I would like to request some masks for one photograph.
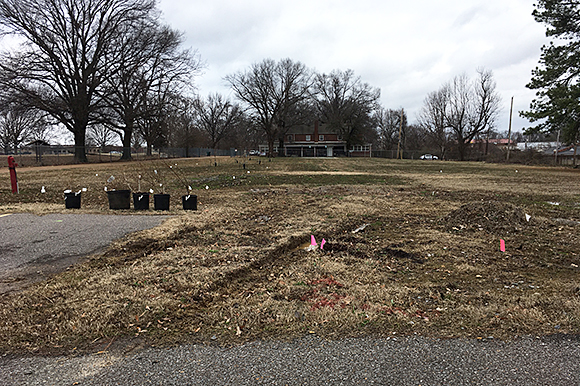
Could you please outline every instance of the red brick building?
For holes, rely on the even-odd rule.
[[[308,157],[328,157],[351,156],[364,156],[369,157],[371,154],[371,145],[357,145],[347,149],[346,141],[338,134],[327,126],[316,121],[312,125],[295,127],[289,130],[284,138],[284,146],[283,153],[285,156]],[[268,145],[260,145],[260,151],[268,153]],[[275,146],[274,152],[278,154],[278,146]]]

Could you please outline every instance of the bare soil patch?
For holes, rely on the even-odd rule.
[[[473,202],[465,204],[447,215],[444,220],[450,230],[459,230],[484,231],[494,234],[508,234],[517,232],[522,230],[528,225],[529,221],[526,217],[524,210],[510,203],[495,201],[486,201],[482,202]]]
[[[409,162],[382,160],[230,160],[217,167],[193,159],[181,166],[200,201],[198,212],[182,212],[174,206],[171,213],[179,215],[160,226],[113,245],[108,251],[45,282],[0,299],[0,344],[3,351],[77,350],[100,348],[115,340],[132,337],[159,344],[186,341],[232,343],[270,337],[286,339],[312,333],[331,338],[364,335],[418,334],[441,337],[509,338],[521,335],[578,334],[580,330],[579,231],[580,174],[565,169],[519,169],[518,173],[495,165]],[[507,187],[519,181],[537,181],[534,190],[507,193]],[[440,167],[461,183],[455,190],[441,176]],[[96,193],[89,210],[102,210],[103,200]],[[312,234],[320,247],[307,252]],[[178,184],[168,181],[172,194],[179,195]],[[506,252],[499,251],[499,238],[506,240]],[[333,172],[328,175],[311,175],[312,171]],[[552,184],[561,177],[565,188]]]

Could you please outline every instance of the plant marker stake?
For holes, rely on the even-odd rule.
[[[505,252],[505,241],[502,239],[500,239],[500,250],[501,252]]]
[[[321,242],[320,249],[323,250],[324,245],[326,242],[327,241],[323,238]]]

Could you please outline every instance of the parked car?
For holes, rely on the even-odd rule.
[[[251,156],[252,155],[259,155],[259,151],[255,150],[250,150],[248,154]]]
[[[420,158],[422,160],[436,160],[440,159],[435,155],[429,154],[423,154],[425,155],[421,155]]]

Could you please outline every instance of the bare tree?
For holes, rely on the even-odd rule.
[[[403,144],[407,131],[407,118],[406,113],[401,114],[401,110],[385,109],[380,106],[375,115],[379,140],[379,148],[383,150],[391,150],[397,147],[399,140],[399,131],[401,131],[401,144]],[[401,126],[401,115],[403,115],[403,120]]]
[[[46,130],[47,125],[42,114],[37,110],[26,108],[13,103],[4,104],[0,110],[0,145],[4,150],[5,153],[16,153],[20,146],[27,141],[37,139],[37,133]]]
[[[87,134],[87,144],[91,144],[102,149],[107,146],[112,144],[114,137],[114,133],[108,127],[103,124],[94,124],[89,126]]]
[[[144,102],[143,111],[136,122],[137,133],[146,145],[147,155],[151,156],[153,147],[162,147],[167,145],[171,139],[171,126],[176,120],[176,116],[185,113],[182,105],[184,97],[181,93],[181,86],[179,82],[174,82],[172,78],[166,78],[157,82],[156,87],[150,90]]]
[[[119,52],[115,64],[117,68],[112,75],[106,79],[100,93],[107,106],[103,111],[102,118],[120,138],[123,145],[123,152],[122,159],[131,159],[131,142],[137,120],[147,113],[146,106],[150,106],[146,101],[153,89],[168,88],[174,92],[180,87],[188,87],[191,76],[197,74],[202,65],[196,53],[180,49],[183,39],[181,34],[167,26],[161,25],[157,19],[151,18],[142,20],[126,33],[118,37]],[[173,84],[169,88],[168,82]]]
[[[189,149],[201,143],[203,136],[197,124],[197,112],[195,106],[196,100],[192,98],[177,95],[174,101],[168,105],[174,107],[168,111],[168,127],[171,127],[167,134],[167,139],[169,146],[185,148],[185,156],[189,158]]]
[[[425,149],[427,144],[426,141],[428,140],[427,133],[425,129],[419,125],[416,124],[412,124],[407,127],[405,139],[405,148],[408,150],[421,150]]]
[[[155,0],[0,0],[0,24],[10,33],[18,35],[24,39],[20,52],[6,56],[2,59],[0,82],[4,89],[19,96],[21,101],[45,112],[61,123],[75,136],[75,159],[80,162],[86,162],[85,144],[87,127],[93,120],[96,110],[102,106],[96,91],[111,74],[112,69],[109,65],[112,55],[118,51],[117,43],[119,34],[126,32],[128,27],[151,14],[155,8]]]
[[[362,142],[366,134],[366,131],[375,129],[374,114],[379,107],[380,90],[362,82],[359,77],[355,77],[353,70],[341,71],[336,70],[328,74],[317,74],[313,87],[313,94],[315,98],[317,110],[323,122],[327,123],[329,127],[336,131],[346,142],[348,147]]]
[[[250,115],[265,132],[269,149],[269,156],[273,155],[274,143],[288,127],[290,113],[295,106],[309,97],[308,91],[311,83],[311,73],[302,63],[293,61],[289,59],[284,59],[277,63],[270,59],[266,59],[253,65],[249,70],[226,76],[225,80],[230,84],[236,96],[243,104]]]
[[[426,132],[428,137],[433,145],[437,147],[439,151],[439,155],[443,160],[446,156],[446,153],[450,139],[450,134],[446,119],[448,104],[448,99],[447,88],[443,87],[442,89],[429,93],[425,99],[424,104],[417,118],[419,124]]]
[[[208,138],[210,148],[216,149],[218,145],[235,127],[240,122],[241,114],[241,110],[237,104],[233,104],[228,100],[224,98],[221,94],[216,93],[208,95],[207,102],[199,98],[194,105],[197,112],[197,120],[198,126],[202,132],[206,134]]]
[[[494,126],[499,109],[500,97],[495,89],[496,85],[491,71],[478,70],[478,77],[474,82],[469,82],[468,78],[464,75],[457,77],[448,85],[448,100],[449,106],[446,117],[447,125],[452,131],[454,138],[457,142],[459,154],[461,160],[465,159],[467,147],[471,140]]]
[[[313,122],[315,114],[313,108],[309,91],[313,80],[312,72],[300,63],[296,63],[288,59],[280,61],[276,70],[278,76],[281,81],[281,91],[278,98],[281,108],[278,113],[276,119],[278,142],[278,156],[285,156],[284,144],[286,135],[291,128]]]
[[[239,150],[239,154],[243,154],[244,150],[258,149],[259,144],[266,142],[265,133],[261,128],[257,126],[255,121],[246,116],[242,111],[238,124],[235,125],[229,134],[221,143],[224,148],[234,148]]]
[[[442,144],[448,129],[452,138],[456,140],[460,159],[464,161],[468,146],[471,140],[493,128],[499,111],[501,98],[496,90],[496,85],[491,71],[479,69],[477,79],[470,81],[466,75],[457,76],[450,82],[446,84],[437,92],[429,94],[419,117],[420,124],[432,134],[432,138]]]
[[[168,119],[171,113],[170,108],[171,105],[167,103],[170,96],[166,89],[162,88],[160,84],[157,90],[150,92],[144,104],[144,110],[146,113],[141,115],[136,125],[139,135],[146,144],[146,154],[151,157],[153,146],[159,147],[164,146],[167,142],[167,129],[169,121]]]

